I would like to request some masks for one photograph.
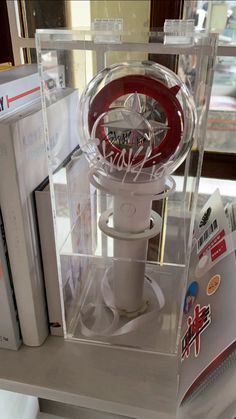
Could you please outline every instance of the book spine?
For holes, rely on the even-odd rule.
[[[39,232],[44,275],[45,286],[46,292],[48,312],[49,317],[50,333],[55,336],[63,336],[63,319],[61,305],[58,274],[56,252],[54,231],[50,192],[49,190],[45,191],[36,190],[35,193],[35,198],[37,217]]]
[[[10,349],[17,350],[21,344],[21,337],[20,328],[17,311],[16,302],[14,296],[14,291],[12,281],[11,273],[6,240],[4,227],[1,213],[0,209],[0,348]]]
[[[19,187],[19,180],[16,165],[12,135],[10,125],[1,123],[0,126],[0,199],[7,240],[14,287],[23,341],[26,345],[33,346],[38,346],[42,344],[48,334],[48,324],[43,279],[37,273],[36,267],[30,263],[28,256],[29,250],[27,246],[27,239],[24,228],[24,211],[27,211],[27,207],[22,205]]]

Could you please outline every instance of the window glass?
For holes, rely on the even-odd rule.
[[[185,6],[184,17],[190,19],[194,19],[195,23],[195,28],[199,31],[206,29],[212,32],[219,33],[219,38],[220,44],[227,45],[236,45],[236,0],[213,0],[209,1],[201,0],[185,0]]]
[[[236,153],[236,57],[236,1],[231,1],[227,0],[223,1],[216,1],[193,0],[185,2],[184,18],[194,18],[196,30],[201,31],[205,29],[219,34],[219,46],[232,47],[228,56],[216,56],[215,71],[210,106],[205,150],[227,153]]]
[[[206,146],[207,150],[212,151],[220,151],[226,153],[236,153],[236,58],[224,56],[225,57],[217,57],[216,62],[214,80],[212,91],[208,121],[208,126]]]
[[[22,31],[23,36],[31,38],[34,37],[36,29],[39,28],[43,29],[50,28],[61,28],[66,26],[65,4],[64,0],[30,0],[25,1],[20,1],[21,6],[20,11],[23,26]]]

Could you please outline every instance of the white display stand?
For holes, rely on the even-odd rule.
[[[84,364],[84,374],[76,370],[76,363],[71,362],[68,377],[74,377],[76,388],[80,380],[86,387],[91,366],[90,385],[94,378],[93,369],[101,368],[101,377],[93,383],[103,394],[94,396],[99,400],[95,408],[121,414],[129,413],[135,417],[154,418],[158,410],[167,418],[176,413],[176,403],[178,347],[181,318],[181,305],[184,293],[199,181],[203,156],[204,140],[212,79],[216,40],[215,35],[193,34],[185,42],[168,45],[168,37],[163,33],[144,34],[146,41],[137,44],[133,33],[119,33],[119,43],[109,42],[110,32],[102,32],[57,30],[38,30],[37,35],[39,66],[42,83],[45,136],[49,163],[49,172],[55,228],[62,310],[64,315],[64,332],[67,342],[60,344],[76,358],[87,360]],[[44,83],[51,61],[65,66],[65,85],[60,93],[65,94],[66,89],[78,89],[78,108],[67,110],[70,122],[64,141],[79,144],[79,99],[81,91],[97,72],[112,63],[132,59],[134,51],[139,60],[147,60],[150,53],[158,60],[159,55],[174,55],[178,64],[178,75],[187,85],[194,99],[197,112],[197,121],[192,149],[178,172],[172,175],[177,189],[156,205],[154,224],[159,225],[155,235],[146,244],[148,256],[146,262],[141,248],[135,267],[141,278],[145,274],[160,292],[157,299],[148,282],[144,286],[144,293],[148,303],[147,314],[156,313],[140,327],[123,334],[107,333],[115,315],[104,303],[103,280],[105,274],[113,265],[117,277],[122,285],[122,269],[126,269],[132,261],[124,256],[125,249],[122,245],[113,246],[113,239],[106,234],[110,227],[109,223],[110,209],[122,204],[107,191],[96,190],[88,185],[92,169],[81,172],[81,156],[73,155],[69,167],[58,160],[60,144],[50,136],[50,121],[46,106],[55,100],[55,91],[47,88]],[[120,292],[121,288],[128,287],[127,282],[114,291],[117,306],[126,304],[124,292]],[[140,292],[136,287],[137,295],[133,294],[133,312],[140,306]],[[114,399],[115,387],[125,389],[119,405],[119,397]],[[120,316],[118,327],[129,328],[129,321]],[[112,385],[104,378],[105,390],[101,385],[106,369],[112,378]],[[135,234],[136,223],[134,218],[128,225]],[[119,227],[124,221],[123,216],[116,211]],[[142,383],[139,391],[132,391],[138,382]],[[148,227],[149,215],[144,220],[144,230]],[[146,204],[147,214],[150,210],[150,202]],[[132,273],[129,286],[134,278]],[[121,406],[126,404],[125,412]],[[131,411],[126,407],[131,404]],[[159,220],[162,216],[162,227]],[[84,394],[83,388],[79,394]],[[160,385],[158,392],[157,381]]]

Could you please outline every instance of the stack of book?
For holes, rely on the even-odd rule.
[[[46,302],[44,277],[43,272],[33,191],[48,175],[47,157],[44,142],[43,121],[40,96],[40,84],[36,65],[28,65],[17,68],[13,68],[0,74],[0,206],[1,210],[0,259],[0,302],[0,347],[12,349],[17,349],[21,342],[30,346],[37,346],[43,343],[49,332],[48,310]],[[48,112],[50,129],[50,141],[56,149],[54,166],[61,164],[69,153],[77,146],[78,139],[74,136],[69,143],[65,138],[70,131],[71,113],[77,111],[78,91],[61,87],[63,75],[52,83],[48,80],[49,84],[54,90],[53,94],[54,100],[49,106]]]

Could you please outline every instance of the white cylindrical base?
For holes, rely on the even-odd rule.
[[[145,264],[147,249],[147,240],[139,241],[139,250],[134,242],[129,242],[129,246],[128,251],[132,250],[134,254],[136,249],[138,253],[142,253],[142,261],[132,260],[126,261],[119,259],[121,256],[120,247],[116,244],[123,246],[123,250],[126,248],[127,242],[115,240],[114,248],[115,258],[113,264],[113,289],[115,306],[121,311],[130,312],[136,312],[143,306],[143,292],[145,269]],[[126,256],[131,257],[126,251]]]
[[[136,312],[143,306],[143,292],[145,269],[145,264],[147,253],[148,240],[135,240],[133,241],[119,240],[114,239],[113,285],[114,299],[116,307],[122,311],[129,312]],[[147,198],[143,200],[137,199],[133,197],[126,198],[121,196],[114,196],[114,213],[113,217],[114,227],[121,232],[140,233],[144,231],[150,227],[151,200]]]

